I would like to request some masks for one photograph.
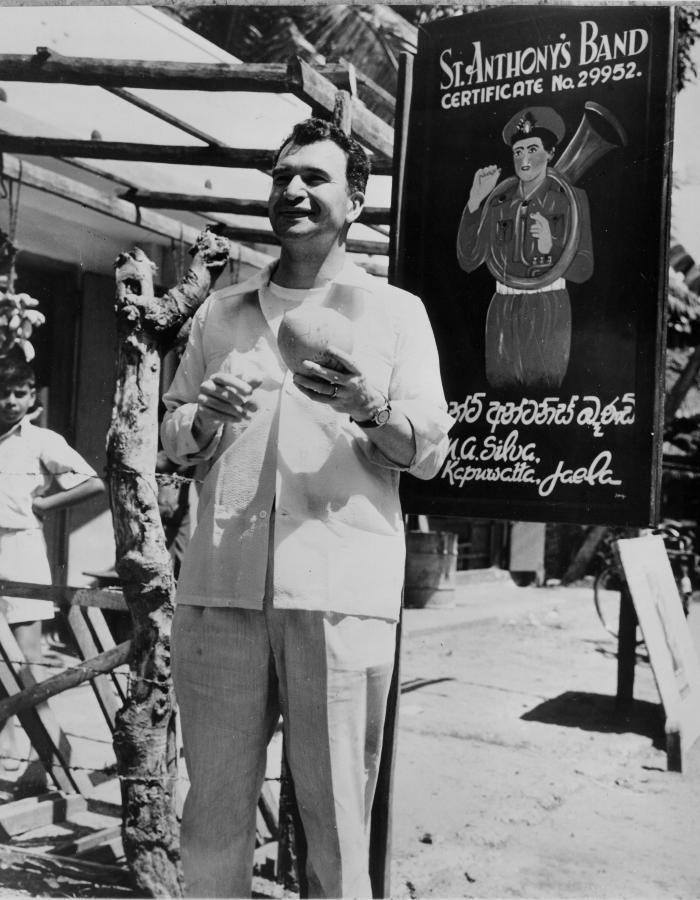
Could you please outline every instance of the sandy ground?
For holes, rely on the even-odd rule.
[[[700,898],[700,870],[697,848],[700,831],[700,742],[689,752],[683,774],[667,772],[662,713],[649,661],[638,659],[634,709],[626,719],[615,713],[616,648],[595,617],[590,588],[517,588],[508,580],[460,587],[455,609],[407,611],[403,628],[402,679],[393,830],[392,897],[658,898]],[[130,896],[120,880],[42,860],[0,851],[0,896]],[[83,760],[101,769],[111,759],[108,733],[96,728],[88,688],[76,700],[62,699],[61,719],[68,717]],[[103,801],[114,800],[115,782],[106,781],[96,789]],[[694,604],[690,622],[700,645],[700,604]],[[255,881],[261,896],[282,896],[269,883]],[[47,840],[40,832],[23,845],[40,850]],[[92,812],[82,816],[85,830]],[[10,787],[0,779],[0,793]]]
[[[667,772],[662,712],[650,665],[643,659],[637,665],[633,713],[625,719],[615,713],[616,647],[596,619],[589,589],[518,589],[505,586],[493,592],[510,603],[510,610],[498,620],[454,622],[448,631],[422,631],[414,613],[404,644],[402,682],[421,679],[434,681],[402,696],[396,782],[392,895],[398,897],[467,897],[688,898],[700,896],[700,867],[697,850],[700,827],[700,742],[690,751],[683,774]],[[692,629],[700,631],[700,605],[693,605]],[[459,602],[469,604],[468,590]]]

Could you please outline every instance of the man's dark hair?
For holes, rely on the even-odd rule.
[[[36,386],[36,377],[34,371],[24,358],[14,354],[7,355],[9,356],[0,357],[0,387],[4,388],[20,386],[25,384],[32,388]]]
[[[282,143],[274,155],[273,165],[276,165],[282,150],[290,144],[305,146],[321,141],[328,140],[336,144],[346,155],[347,160],[346,171],[346,178],[350,192],[365,192],[370,170],[370,161],[362,146],[339,128],[330,122],[319,118],[311,118],[296,124],[290,134]]]

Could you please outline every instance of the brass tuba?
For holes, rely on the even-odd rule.
[[[603,106],[593,101],[587,101],[584,105],[584,112],[576,132],[556,164],[549,169],[549,175],[559,186],[569,202],[571,214],[561,256],[545,273],[530,277],[516,277],[508,274],[491,249],[485,261],[490,272],[499,280],[509,287],[519,290],[534,290],[544,288],[564,276],[577,252],[580,236],[581,211],[579,201],[572,187],[591,166],[611,150],[627,145],[627,136],[623,127],[616,117]],[[482,216],[486,214],[494,198],[517,183],[517,178],[511,177],[496,186],[484,203]]]
[[[584,104],[584,113],[574,136],[558,161],[553,167],[572,184],[576,184],[582,175],[598,160],[611,150],[627,145],[627,137],[623,127],[611,112],[596,102],[589,101]]]

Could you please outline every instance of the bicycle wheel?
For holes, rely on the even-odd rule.
[[[596,577],[594,584],[594,602],[597,614],[603,627],[612,637],[618,637],[621,598],[624,581],[624,577],[616,566],[612,565],[603,569]],[[643,643],[643,636],[639,627],[637,627],[635,640],[637,644]]]

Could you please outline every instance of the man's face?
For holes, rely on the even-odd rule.
[[[6,430],[14,426],[27,414],[34,404],[36,395],[35,389],[26,384],[22,384],[0,387],[0,429]]]
[[[522,182],[531,182],[543,178],[548,164],[553,156],[553,151],[547,151],[543,146],[541,138],[537,137],[532,137],[516,141],[512,146],[515,174]]]
[[[272,173],[273,182],[268,204],[268,212],[274,233],[282,240],[311,239],[322,236],[335,240],[344,227],[359,216],[364,200],[363,194],[359,192],[349,193],[346,174],[347,160],[344,151],[332,141],[325,140],[302,146],[290,143],[282,151]]]

